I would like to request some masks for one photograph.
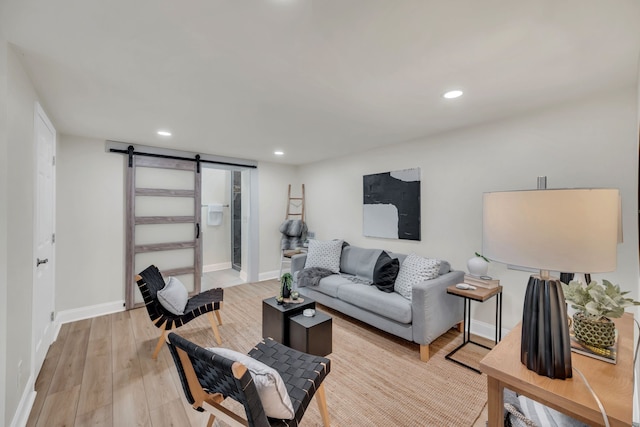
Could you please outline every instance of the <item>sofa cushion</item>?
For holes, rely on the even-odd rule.
[[[340,269],[340,261],[343,243],[342,240],[321,241],[317,240],[309,240],[308,252],[305,264],[305,268],[315,267],[326,268],[334,273],[338,273]]]
[[[424,258],[413,253],[408,255],[400,267],[399,273],[394,286],[394,290],[401,295],[409,300],[412,298],[412,287],[417,284],[425,280],[429,280],[438,277],[441,264],[439,260]]]
[[[342,276],[338,274],[333,274],[333,275],[323,278],[319,281],[318,285],[313,287],[314,290],[335,298],[337,298],[338,292],[338,288],[343,285],[352,283],[349,279]]]
[[[383,251],[380,255],[375,265],[373,277],[373,284],[380,290],[384,292],[390,293],[394,291],[394,286],[399,270],[399,260],[396,258],[391,258],[389,254]]]
[[[354,276],[359,280],[371,283],[373,282],[373,275],[376,263],[380,255],[383,251],[380,249],[370,249],[351,246],[347,246],[342,251],[342,255],[340,261],[340,271]]]
[[[337,294],[339,299],[358,307],[403,324],[409,324],[412,320],[412,315],[411,302],[396,293],[386,293],[379,290],[374,286],[348,282],[349,283],[338,287]]]

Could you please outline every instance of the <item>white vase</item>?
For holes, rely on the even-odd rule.
[[[475,276],[486,276],[488,272],[489,263],[481,257],[475,257],[468,260],[467,265],[469,273]]]

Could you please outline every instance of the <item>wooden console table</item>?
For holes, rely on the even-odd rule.
[[[508,388],[590,425],[604,426],[604,422],[597,404],[580,375],[575,372],[576,367],[582,372],[601,401],[607,413],[611,426],[628,426],[632,425],[634,323],[632,314],[626,312],[621,319],[614,319],[619,333],[619,343],[617,364],[612,364],[572,352],[573,377],[565,380],[551,379],[529,370],[520,362],[521,324],[516,326],[480,363],[480,370],[488,375],[488,407],[489,427],[503,426],[503,389]]]

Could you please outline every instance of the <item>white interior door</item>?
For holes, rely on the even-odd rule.
[[[36,102],[34,128],[36,165],[34,231],[34,249],[33,312],[33,348],[32,355],[33,372],[37,376],[54,336],[53,319],[54,315],[55,281],[54,239],[55,209],[55,167],[56,131],[39,104]]]

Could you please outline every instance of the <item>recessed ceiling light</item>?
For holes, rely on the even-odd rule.
[[[274,151],[274,155],[280,156],[284,155],[284,152],[282,151]]]
[[[463,91],[459,90],[452,90],[443,94],[443,97],[449,99],[457,98],[463,95]]]
[[[172,134],[171,132],[162,130],[158,130],[160,131],[157,131],[157,134],[161,136],[171,136]]]

